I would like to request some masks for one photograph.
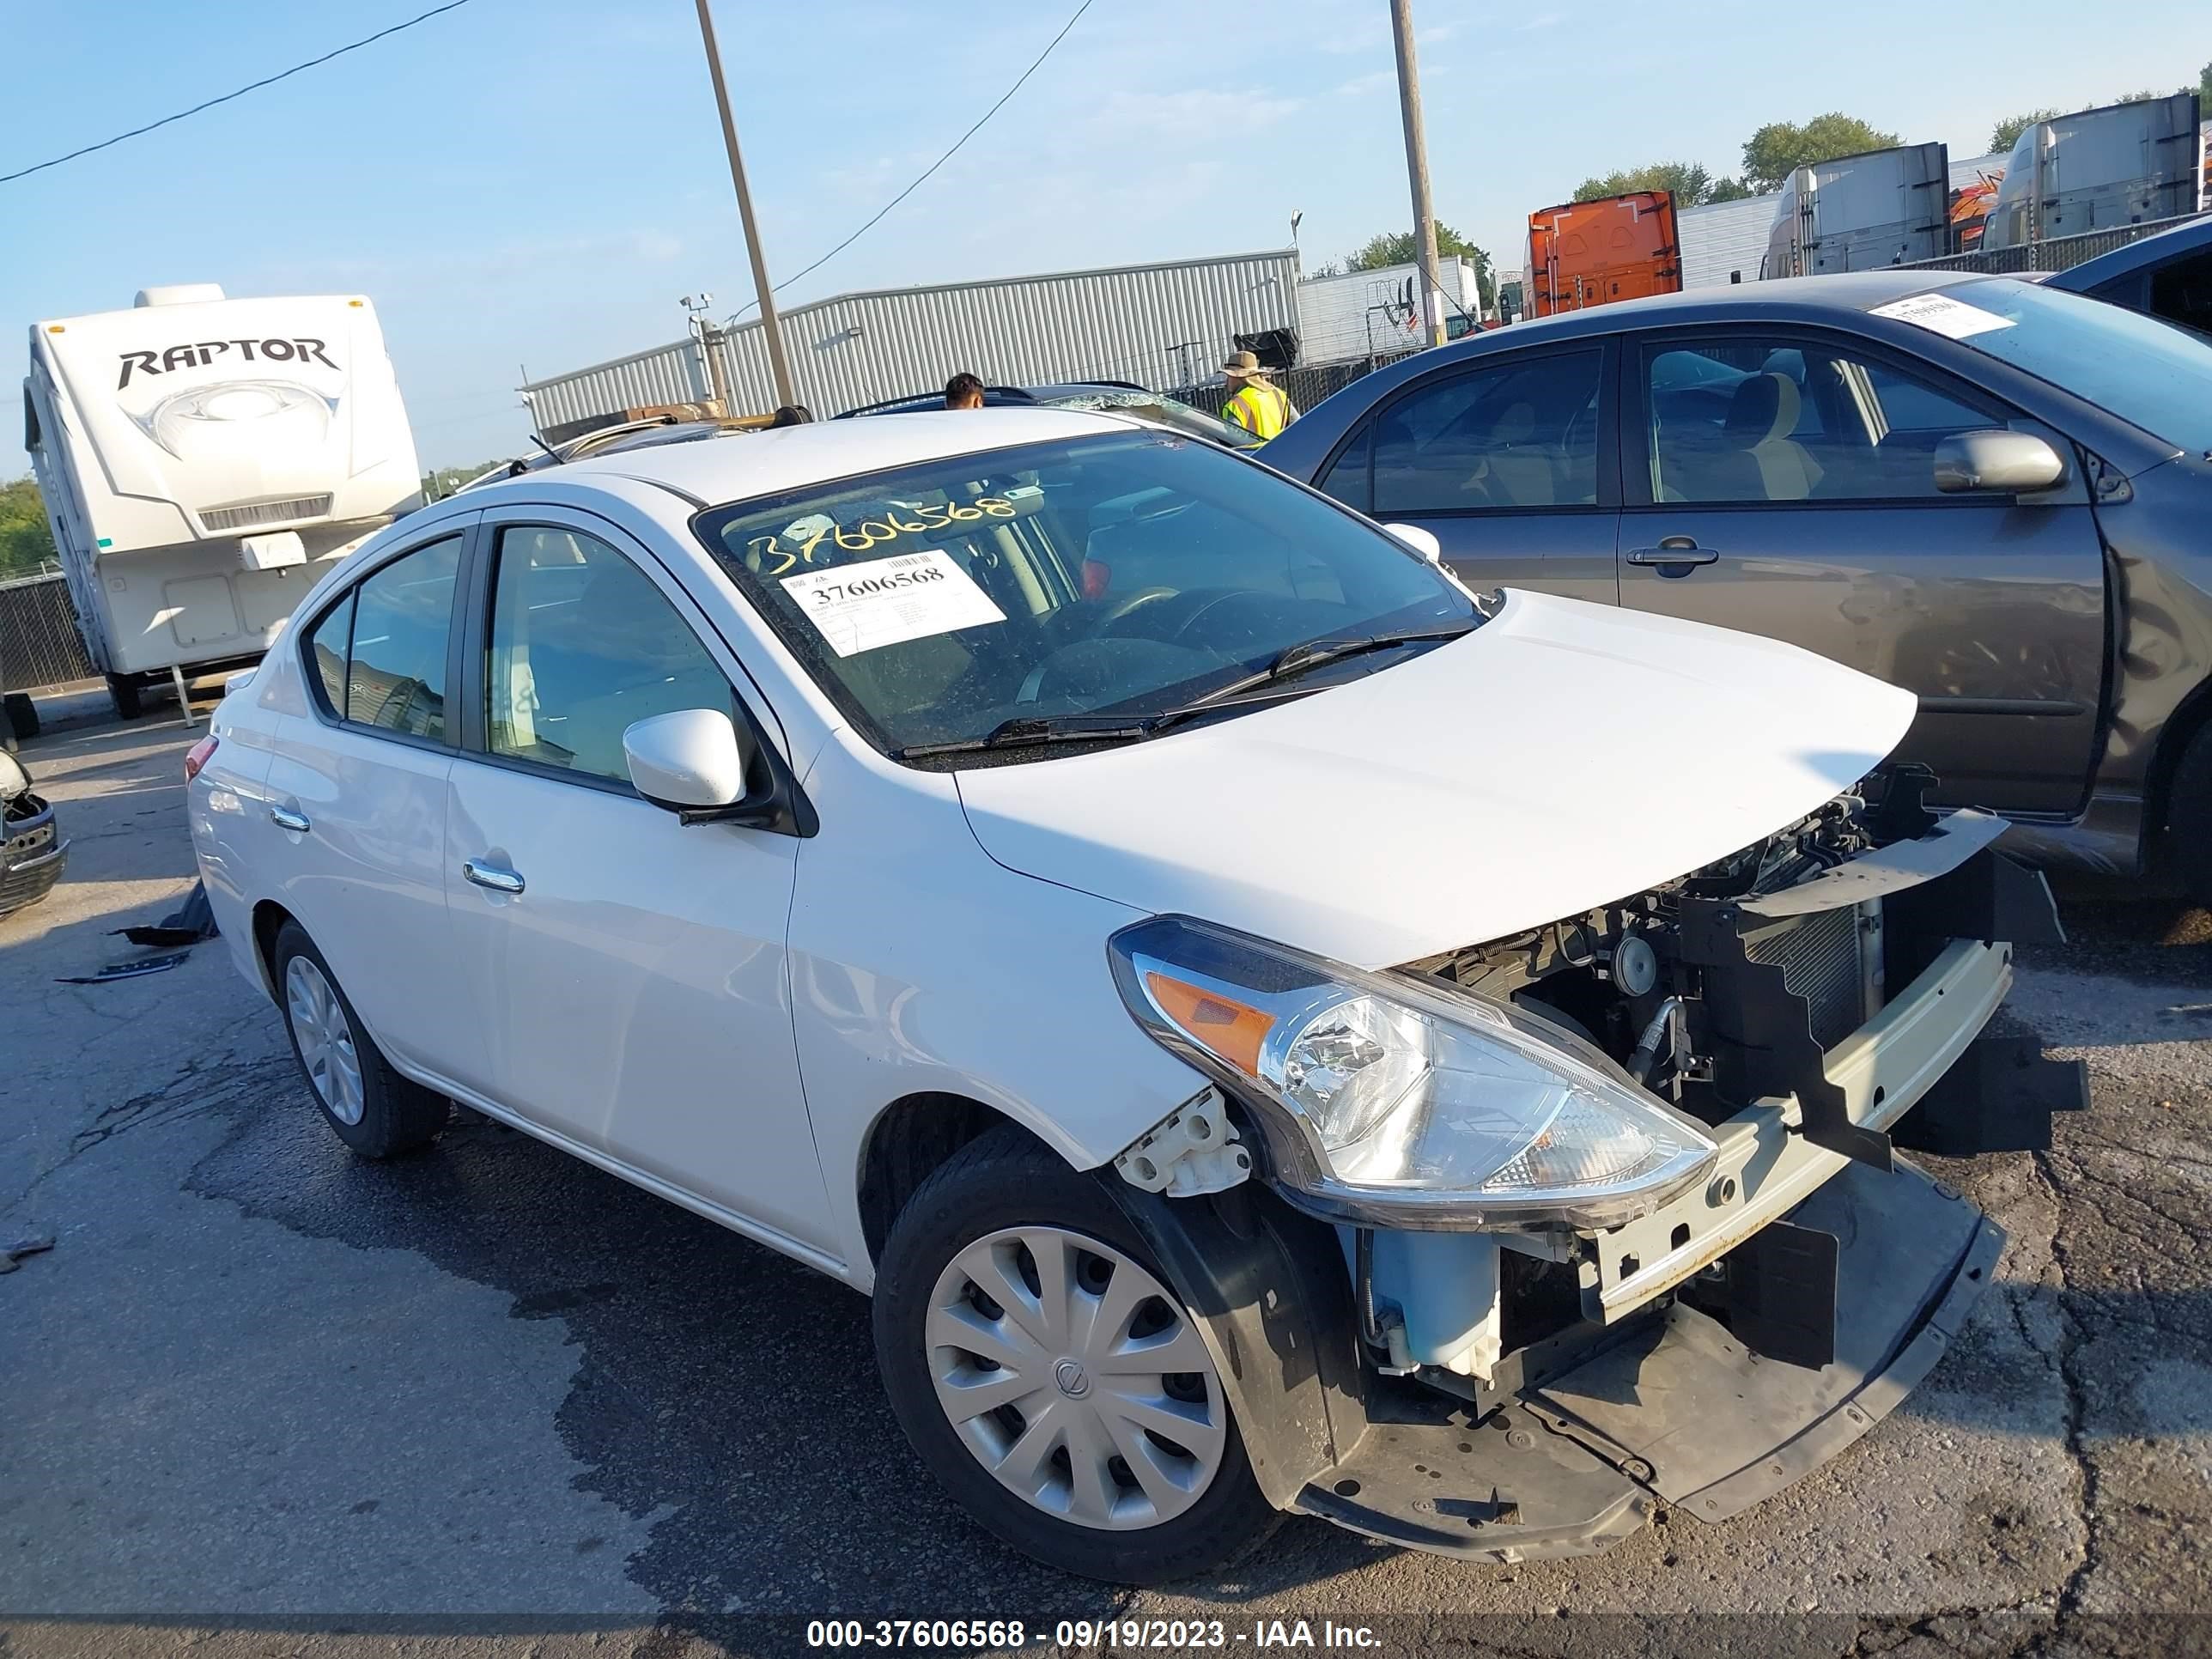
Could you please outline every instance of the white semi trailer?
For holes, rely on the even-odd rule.
[[[88,648],[123,717],[134,716],[149,681],[209,673],[258,662],[326,564],[422,501],[416,447],[373,307],[358,295],[227,300],[216,284],[142,289],[133,308],[38,322],[30,330],[30,370],[25,383],[26,441]]]

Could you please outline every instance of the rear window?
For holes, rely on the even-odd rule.
[[[2184,451],[2212,452],[2212,341],[2172,324],[2071,293],[2014,281],[1993,280],[1958,285],[1920,298],[1922,301],[1944,301],[1998,319],[1994,325],[1953,312],[1940,332],[1964,327],[1960,343],[2074,393]]]

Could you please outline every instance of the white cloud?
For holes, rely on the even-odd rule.
[[[1342,82],[1334,89],[1337,95],[1354,97],[1369,95],[1395,85],[1395,69],[1385,69],[1370,71]]]

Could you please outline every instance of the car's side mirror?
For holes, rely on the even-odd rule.
[[[2065,462],[2050,442],[2034,434],[1992,428],[1955,434],[1941,440],[1933,454],[1934,482],[1942,493],[2021,493],[2045,490],[2063,483],[2068,474]]]
[[[1420,526],[1404,523],[1394,522],[1384,524],[1382,528],[1431,562],[1442,563],[1443,550],[1439,538],[1432,532]]]
[[[739,728],[726,711],[695,708],[653,716],[631,724],[623,733],[623,745],[630,781],[642,799],[685,817],[710,816],[743,803],[754,750],[750,734]]]

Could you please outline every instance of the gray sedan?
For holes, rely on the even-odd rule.
[[[1777,282],[1632,301],[1523,325],[1419,355],[1355,381],[1265,447],[1259,458],[1381,520],[1425,528],[1469,585],[1531,586],[1789,640],[1918,693],[1922,712],[1901,755],[1936,773],[1933,800],[1996,808],[2020,825],[2009,843],[2051,860],[2132,874],[2164,850],[2197,895],[2212,899],[2212,342],[2153,319],[2012,278],[1895,270]],[[1654,768],[1698,765],[1657,728],[1649,734]],[[1537,708],[1477,714],[1480,718],[1542,719]]]

